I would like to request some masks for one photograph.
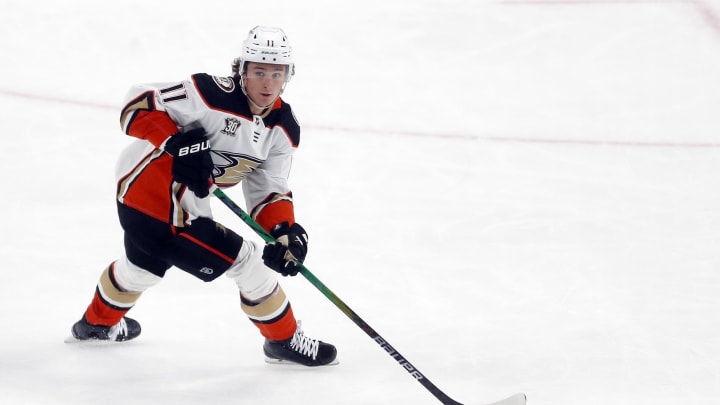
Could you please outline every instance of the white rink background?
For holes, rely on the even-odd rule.
[[[281,280],[308,334],[339,346],[339,367],[300,370],[263,364],[260,336],[241,312],[235,286],[225,277],[206,285],[177,270],[143,296],[130,314],[142,323],[143,335],[135,341],[109,347],[66,345],[63,341],[91,298],[100,271],[122,251],[121,232],[115,216],[113,172],[117,152],[130,141],[118,128],[119,109],[126,90],[134,83],[178,80],[198,71],[226,76],[247,30],[257,24],[284,26],[295,48],[298,70],[285,95],[305,128],[292,175],[299,221],[308,229],[312,241],[307,266],[447,394],[468,405],[491,402],[521,390],[533,405],[708,405],[720,402],[720,4],[709,0],[663,1],[471,1],[409,0],[237,2],[143,1],[106,2],[78,1],[2,2],[0,16],[0,210],[4,214],[0,226],[0,401],[4,404],[435,404],[435,399],[302,277]],[[216,219],[257,241],[250,230],[218,203]],[[240,189],[227,191],[242,203]]]

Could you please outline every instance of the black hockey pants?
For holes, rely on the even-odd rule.
[[[206,282],[214,280],[225,272],[234,263],[243,242],[242,237],[209,218],[198,218],[192,221],[192,226],[179,228],[153,218],[125,205],[118,203],[118,213],[121,225],[124,230],[124,242],[127,258],[134,264],[162,278],[172,265]]]

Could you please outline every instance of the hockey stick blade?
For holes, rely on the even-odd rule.
[[[525,393],[518,393],[502,400],[488,404],[486,405],[526,405],[527,401]]]

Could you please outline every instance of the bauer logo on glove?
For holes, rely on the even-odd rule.
[[[181,147],[178,151],[176,156],[180,157],[191,154],[210,149],[210,145],[208,140],[205,140],[189,146]]]
[[[213,164],[210,152],[210,144],[205,132],[203,129],[194,129],[185,133],[179,132],[173,135],[166,141],[164,150],[173,157],[172,166],[172,175],[174,180],[185,185],[200,198],[204,198],[208,196],[209,192],[209,180],[212,176]]]

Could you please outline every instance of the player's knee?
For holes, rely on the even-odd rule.
[[[252,241],[245,240],[235,261],[225,274],[236,282],[243,297],[250,300],[259,300],[273,292],[277,284],[277,274],[265,266],[262,260],[262,250]]]
[[[114,265],[114,277],[118,284],[126,291],[141,292],[160,282],[162,278],[132,263],[125,257],[117,260]]]

